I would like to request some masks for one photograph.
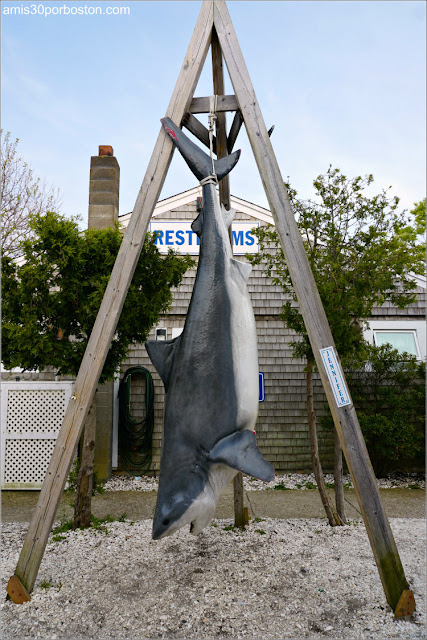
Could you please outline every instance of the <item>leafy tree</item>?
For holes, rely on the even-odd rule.
[[[117,227],[99,230],[89,229],[83,232],[79,230],[76,218],[69,219],[52,212],[30,216],[29,226],[34,235],[22,243],[23,264],[19,264],[6,255],[2,259],[3,332],[2,361],[6,368],[21,367],[26,370],[44,369],[49,366],[56,368],[60,374],[76,375],[80,366],[123,236]],[[120,364],[125,357],[131,344],[144,342],[150,329],[167,310],[172,300],[171,287],[178,286],[184,273],[193,262],[188,256],[180,257],[171,252],[163,257],[159,254],[152,236],[147,236],[100,379],[101,383],[113,378]]]
[[[411,272],[424,273],[424,248],[418,237],[422,224],[415,228],[413,215],[399,211],[399,198],[389,196],[389,189],[370,196],[374,176],[347,178],[339,169],[329,166],[327,172],[314,180],[315,198],[305,201],[298,199],[296,191],[288,184],[287,186],[307,255],[341,360],[363,358],[363,328],[371,314],[372,307],[381,305],[388,299],[402,309],[415,301],[415,283],[410,276]],[[283,306],[282,317],[287,327],[293,329],[298,337],[293,344],[294,357],[306,358],[308,413],[313,465],[325,508],[330,522],[337,520],[327,497],[318,456],[316,429],[316,418],[312,401],[312,380],[314,357],[276,230],[271,225],[254,230],[260,245],[260,253],[247,257],[252,264],[262,264],[267,275],[271,277],[274,284],[280,285],[287,299]]]
[[[30,234],[29,218],[30,214],[43,213],[49,209],[58,210],[60,202],[59,194],[53,188],[49,188],[35,176],[30,166],[21,158],[17,154],[18,139],[11,140],[9,132],[5,133],[1,130],[1,171],[0,186],[1,206],[2,254],[17,258],[20,251],[20,242]]]
[[[50,211],[43,215],[39,213],[29,217],[30,237],[22,242],[23,263],[19,264],[8,256],[2,257],[3,337],[2,359],[6,368],[21,367],[26,370],[43,369],[49,366],[56,368],[58,373],[77,375],[122,239],[118,227],[80,232],[76,218],[68,219]],[[155,238],[148,234],[146,238],[100,379],[102,383],[113,378],[131,344],[144,342],[151,328],[166,311],[172,302],[171,287],[178,286],[184,273],[194,262],[189,256],[179,257],[171,251],[162,257],[154,244]],[[86,421],[75,507],[74,526],[89,526],[93,477],[93,455],[95,443],[95,404],[93,403]]]
[[[425,363],[417,361],[416,357],[409,354],[401,354],[390,345],[386,344],[379,347],[366,345],[366,360],[363,367],[358,362],[352,363],[348,362],[346,376],[375,473],[380,477],[391,471],[400,461],[409,459],[422,451],[423,429],[425,422]],[[319,420],[326,427],[332,427],[333,423],[330,412]]]
[[[423,200],[414,204],[414,208],[411,211],[412,216],[413,214],[415,224],[414,226],[414,230],[417,235],[424,235],[426,230],[426,198]]]

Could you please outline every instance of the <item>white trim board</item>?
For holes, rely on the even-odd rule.
[[[156,206],[153,213],[153,218],[158,217],[166,213],[174,210],[184,205],[193,203],[196,199],[202,195],[200,187],[194,187],[194,188],[163,200],[159,201]],[[274,221],[271,213],[266,209],[257,205],[231,195],[230,197],[231,205],[237,212],[243,213],[257,220],[273,225]],[[119,223],[125,228],[130,220],[131,212],[123,215],[119,216]]]

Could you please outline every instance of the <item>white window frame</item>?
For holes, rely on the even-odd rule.
[[[369,321],[369,329],[364,329],[364,338],[371,344],[377,345],[375,336],[376,332],[411,333],[413,334],[417,351],[417,360],[426,360],[426,323],[422,320],[389,320],[385,321],[379,320]]]

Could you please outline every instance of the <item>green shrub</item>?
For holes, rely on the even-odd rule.
[[[379,478],[398,466],[399,462],[405,459],[412,458],[423,450],[423,428],[425,417],[425,363],[417,361],[415,357],[409,354],[401,354],[387,344],[380,347],[366,345],[367,356],[363,366],[352,366],[349,362],[346,367],[346,375],[353,401],[375,473]],[[329,414],[320,420],[324,427],[332,427],[332,419]]]

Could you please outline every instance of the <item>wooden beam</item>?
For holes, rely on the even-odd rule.
[[[236,111],[230,130],[228,137],[227,142],[228,153],[231,153],[233,149],[239,133],[244,120],[240,109]]]
[[[218,95],[217,108],[217,112],[232,111],[236,111],[238,108],[236,97],[233,95]],[[210,113],[210,97],[195,97],[192,101],[188,110],[192,113]]]
[[[115,330],[144,241],[149,221],[159,196],[173,154],[173,143],[162,127],[160,132],[119,251],[101,306],[91,334],[65,415],[42,487],[34,515],[28,530],[15,572],[22,585],[31,593],[34,584],[72,461],[73,454],[77,445]],[[203,3],[189,47],[167,110],[165,115],[180,123],[192,99],[210,44],[213,19],[213,3],[207,0]]]
[[[212,55],[213,89],[214,95],[220,96],[224,94],[225,88],[223,68],[223,60],[222,53],[215,27],[212,32],[212,38],[211,49]],[[239,471],[233,479],[234,510],[235,526],[239,528],[243,529],[245,525],[244,492],[243,479],[243,474]],[[223,158],[228,154],[227,143],[226,120],[226,112],[218,112],[216,120],[217,148],[217,154],[218,158]],[[219,196],[220,202],[228,211],[230,208],[230,186],[229,175],[223,178],[219,184]],[[230,225],[229,230],[230,243],[233,252],[232,225]]]
[[[330,379],[321,354],[321,349],[330,348],[338,361],[337,368],[341,369],[332,336],[310,267],[289,199],[246,66],[225,2],[217,0],[214,4],[214,24],[256,161],[274,219],[299,304],[334,421],[353,481],[356,493],[387,600],[391,607],[395,609],[404,591],[409,589],[390,526],[380,498],[376,480],[353,404],[342,406],[338,406]]]
[[[209,134],[208,130],[194,115],[188,112],[184,116],[182,122],[182,126],[184,126],[201,142],[210,149]],[[216,138],[217,137],[213,136],[213,151],[216,155]]]
[[[223,65],[223,61],[221,49],[215,29],[212,29],[212,36],[211,48],[212,56],[213,86],[214,95],[223,96],[225,86],[224,82]],[[218,112],[216,118],[217,155],[218,159],[225,157],[227,154],[226,112]],[[230,208],[230,187],[229,174],[219,182],[219,194],[220,202],[228,211]]]

